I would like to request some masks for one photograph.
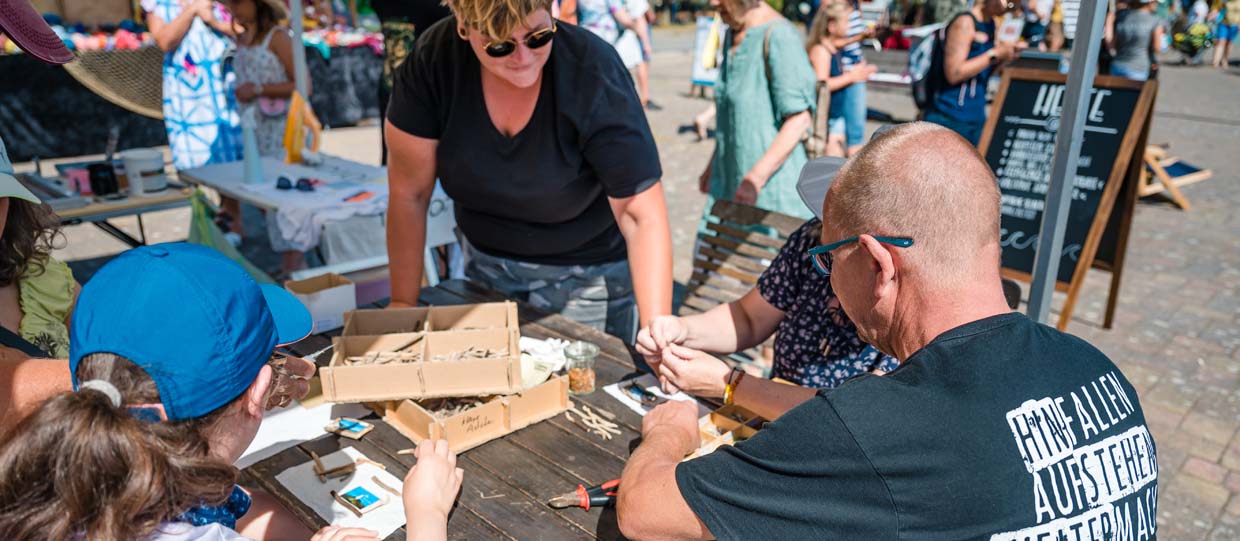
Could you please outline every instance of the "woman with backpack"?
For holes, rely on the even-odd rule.
[[[796,193],[795,184],[807,157],[801,141],[811,124],[815,98],[816,79],[797,30],[775,10],[760,0],[710,0],[729,29],[725,35],[723,57],[715,89],[717,110],[717,145],[711,160],[700,177],[700,190],[712,196],[705,208],[708,215],[714,199],[726,199],[808,219],[809,213]]]
[[[1008,5],[1005,0],[977,0],[969,11],[956,14],[938,35],[941,58],[932,69],[931,75],[935,84],[923,119],[951,129],[975,145],[979,142],[986,119],[986,98],[988,82],[997,67],[1016,58],[1024,47],[1018,44],[996,43],[996,19],[1006,11]]]

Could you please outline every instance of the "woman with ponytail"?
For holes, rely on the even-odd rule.
[[[375,540],[375,533],[363,529],[327,527],[311,536],[285,510],[267,510],[236,484],[240,472],[233,464],[254,438],[267,408],[285,403],[305,390],[301,378],[313,374],[313,364],[289,358],[278,364],[271,363],[277,346],[298,341],[310,333],[311,319],[304,306],[281,288],[256,284],[242,268],[212,249],[186,244],[165,244],[130,250],[102,268],[82,290],[72,323],[69,367],[74,390],[51,397],[0,440],[0,538],[7,541],[62,540],[119,541],[236,541],[246,539],[309,539],[316,541]],[[419,462],[406,480],[405,495],[419,497],[404,507],[432,537],[441,537],[462,476],[444,445],[441,453],[419,449]]]

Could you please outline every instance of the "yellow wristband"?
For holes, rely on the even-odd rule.
[[[734,388],[733,384],[729,383],[725,385],[724,394],[724,405],[733,405],[733,398]]]

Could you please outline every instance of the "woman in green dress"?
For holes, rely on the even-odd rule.
[[[761,0],[710,0],[729,28],[724,39],[725,48],[715,91],[717,110],[717,145],[713,156],[700,178],[700,190],[710,196],[705,213],[709,213],[714,200],[731,200],[807,219],[812,217],[796,193],[795,184],[801,169],[807,160],[801,140],[811,123],[816,79],[799,34],[787,20]]]

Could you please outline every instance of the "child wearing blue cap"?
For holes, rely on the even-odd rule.
[[[299,341],[310,333],[311,318],[303,305],[280,287],[256,284],[241,267],[210,248],[180,243],[149,246],[128,251],[103,267],[82,290],[70,329],[69,367],[75,392],[62,393],[46,401],[0,442],[0,538],[14,541],[53,539],[192,541],[291,538],[308,536],[286,512],[251,512],[251,496],[236,485],[239,472],[233,464],[251,442],[274,395],[286,387],[285,374],[310,376],[314,365],[286,361],[278,374],[270,363],[277,346]],[[446,445],[421,445],[418,464],[405,481],[408,520],[434,539],[446,535],[446,517],[460,485],[461,473]],[[328,527],[310,537],[315,541],[374,540],[374,531]]]

